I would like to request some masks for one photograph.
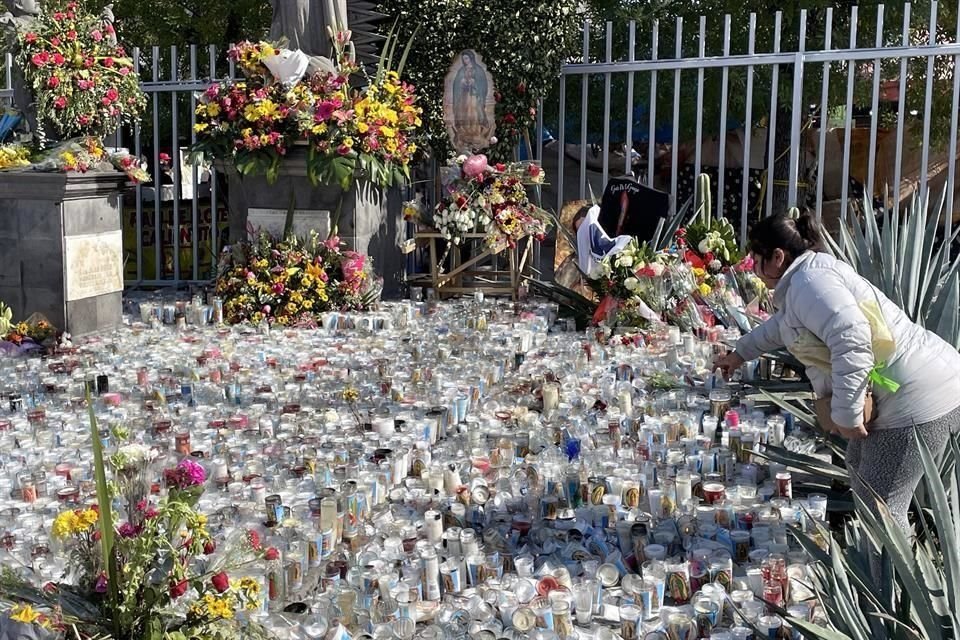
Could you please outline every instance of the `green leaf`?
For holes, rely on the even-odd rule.
[[[107,566],[109,602],[114,610],[119,606],[119,573],[113,549],[114,543],[114,528],[110,494],[106,478],[102,444],[100,438],[94,406],[88,390],[86,395],[94,461],[94,472],[96,483],[96,492],[99,509],[99,518],[98,522],[101,538],[101,548],[103,559]],[[118,622],[115,617],[114,626],[117,636],[120,631]]]

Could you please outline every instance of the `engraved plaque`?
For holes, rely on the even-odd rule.
[[[65,237],[65,301],[74,301],[123,290],[123,258],[122,231],[118,230],[113,232]]]

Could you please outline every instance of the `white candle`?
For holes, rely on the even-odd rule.
[[[632,417],[632,394],[628,391],[624,390],[619,393],[618,402],[623,415],[628,418]]]
[[[543,405],[543,410],[545,417],[551,417],[558,407],[559,403],[559,385],[552,383],[544,384],[542,391]]]

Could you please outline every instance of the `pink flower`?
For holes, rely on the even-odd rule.
[[[129,522],[125,522],[117,530],[118,535],[122,538],[127,538],[127,539],[136,537],[139,533],[139,530],[136,526]]]
[[[482,174],[488,170],[488,161],[486,156],[482,154],[478,154],[469,157],[464,161],[462,169],[464,175],[469,178],[474,178]]]
[[[114,59],[110,57],[105,57],[103,60],[103,65],[108,68],[113,66],[114,64]]]
[[[59,53],[55,53],[52,58],[54,64],[58,66],[62,66],[65,62],[64,56]]]
[[[736,267],[737,271],[744,272],[744,273],[753,271],[755,267],[755,263],[754,259],[751,255],[747,255]]]
[[[77,38],[77,32],[74,30],[69,30],[66,34],[67,39],[71,41],[75,41]]]
[[[95,582],[94,589],[95,593],[106,593],[108,585],[107,575],[102,571],[98,576]]]
[[[340,240],[339,236],[335,235],[328,238],[324,243],[325,247],[330,250],[337,250],[340,244]]]
[[[261,312],[266,315],[268,315],[271,313],[272,309],[270,305],[263,305]]]
[[[127,67],[122,67],[119,71],[120,75],[122,76],[126,76],[130,73],[130,69]]]
[[[190,487],[202,485],[206,479],[206,474],[204,468],[197,463],[189,459],[184,459],[173,469],[169,469],[164,472],[164,478],[168,487],[179,489],[185,489]]]
[[[94,29],[96,30],[91,31],[90,35],[92,39],[96,42],[100,42],[103,38],[103,37],[102,33],[98,30]]]
[[[57,109],[65,109],[67,106],[67,101],[66,97],[62,96],[58,96],[54,101],[54,107]]]
[[[57,12],[53,14],[53,19],[58,22],[62,22],[66,17],[66,15],[62,12]]]
[[[247,539],[250,545],[253,550],[258,551],[261,549],[261,540],[259,534],[255,530],[251,530],[247,532]]]
[[[24,37],[24,41],[29,44],[35,43],[38,37],[36,33],[28,32]]]
[[[284,284],[280,282],[276,282],[272,287],[273,292],[278,295],[282,295],[285,289]]]
[[[51,45],[55,47],[59,47],[61,43],[60,39],[56,37],[52,37],[50,41]]]
[[[337,147],[337,153],[342,156],[348,155],[351,151],[351,147],[344,144],[342,144]]]
[[[59,86],[60,82],[59,77],[55,76],[51,76],[47,82],[47,88],[55,88]]]

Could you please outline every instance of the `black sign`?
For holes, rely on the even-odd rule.
[[[604,192],[600,206],[599,223],[610,238],[622,235],[630,235],[635,237],[641,242],[652,240],[660,219],[668,216],[670,204],[669,194],[645,186],[629,178],[614,178],[609,181]]]

